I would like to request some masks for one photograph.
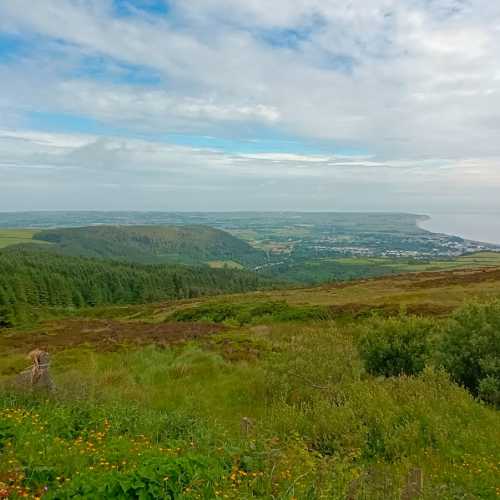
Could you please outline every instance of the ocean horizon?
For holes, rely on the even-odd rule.
[[[498,212],[468,212],[440,213],[428,214],[429,218],[425,220],[418,221],[418,226],[426,230],[436,233],[441,233],[449,235],[456,236],[471,240],[494,244],[500,244],[500,211]]]

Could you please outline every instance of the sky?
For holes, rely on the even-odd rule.
[[[403,211],[423,213],[465,211],[500,211],[500,1],[484,0],[233,0],[0,0],[0,210],[174,210],[213,211],[236,210]]]

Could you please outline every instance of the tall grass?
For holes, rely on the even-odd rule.
[[[222,498],[344,499],[351,494],[353,498],[400,499],[409,472],[417,467],[424,475],[423,498],[495,498],[498,493],[500,418],[497,411],[475,400],[472,395],[452,382],[446,372],[428,367],[415,376],[381,377],[368,373],[357,349],[357,326],[324,321],[315,323],[289,322],[226,333],[210,342],[184,345],[169,349],[150,347],[102,353],[86,348],[66,350],[54,355],[53,370],[58,390],[53,394],[3,392],[0,398],[0,486],[14,498],[25,495],[58,498]],[[235,349],[245,341],[260,351],[256,357],[229,357],[229,346]]]

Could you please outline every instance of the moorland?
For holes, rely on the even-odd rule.
[[[200,229],[214,244],[196,246],[200,234],[138,227],[114,232],[107,245],[100,230],[36,229],[0,251],[0,495],[10,498],[266,498],[301,499],[498,498],[500,438],[500,265],[496,252],[404,259],[381,255],[334,255],[319,257],[337,265],[326,271],[317,263],[321,277],[301,280],[259,269],[255,256],[277,264],[284,255],[269,255],[268,249],[219,230]],[[19,376],[31,366],[25,355],[34,348],[48,351],[54,390],[21,385]],[[338,273],[340,265],[358,267],[359,273]],[[366,269],[389,267],[377,276]],[[133,247],[137,260],[124,258]],[[182,248],[183,237],[192,243]]]

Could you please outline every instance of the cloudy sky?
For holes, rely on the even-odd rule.
[[[0,0],[0,210],[57,209],[259,210],[390,210],[428,212],[463,210],[500,210],[500,2],[487,0],[214,0]]]

